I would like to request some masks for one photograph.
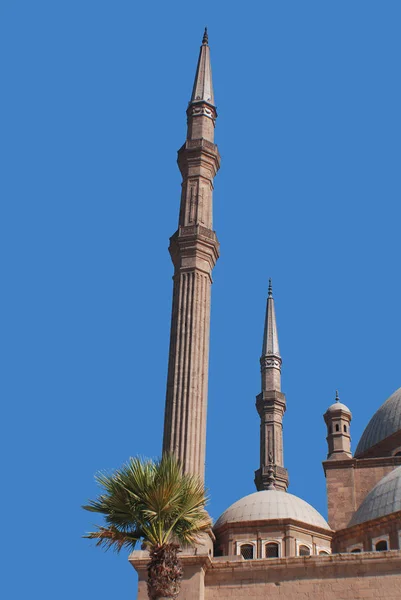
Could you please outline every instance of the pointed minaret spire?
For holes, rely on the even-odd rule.
[[[276,489],[286,490],[288,486],[288,473],[284,467],[283,456],[282,420],[286,407],[285,395],[281,393],[281,370],[282,360],[280,354],[276,319],[271,279],[269,279],[268,292],[262,350],[262,354],[260,358],[261,374],[261,392],[256,399],[256,406],[261,420],[260,429],[260,467],[255,473],[255,484],[258,490],[273,489],[271,478],[272,470],[275,475],[274,485]]]
[[[163,445],[163,452],[173,453],[180,459],[184,472],[197,475],[203,481],[205,465],[209,341],[210,323],[210,303],[212,271],[219,256],[219,244],[213,228],[213,181],[220,165],[220,156],[214,141],[214,127],[217,114],[215,110],[211,74],[210,53],[206,30],[199,57],[192,97],[187,110],[187,139],[178,152],[178,163],[182,177],[181,202],[177,230],[171,238],[169,249],[174,266],[174,283]]]
[[[264,357],[271,356],[276,356],[280,363],[279,370],[281,369],[281,364],[280,349],[278,343],[278,339],[276,319],[276,314],[274,308],[273,289],[271,277],[269,280],[269,288],[266,306],[266,311],[265,328],[263,336],[263,343],[261,361]],[[280,380],[277,382],[269,384],[275,386],[271,389],[276,389],[280,392]],[[269,389],[271,388],[264,388]]]
[[[336,402],[340,402],[340,400],[338,390],[336,390],[336,395],[335,400]]]
[[[197,67],[189,108],[187,112],[188,116],[206,116],[211,120],[211,124],[205,121],[205,125],[213,125],[217,115],[214,102],[214,95],[212,79],[212,73],[210,55],[210,49],[208,43],[208,36],[206,27],[200,50]],[[208,131],[204,131],[202,137],[210,138],[212,126]]]

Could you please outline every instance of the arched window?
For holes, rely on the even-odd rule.
[[[375,546],[375,550],[378,551],[385,551],[388,549],[387,542],[388,541],[382,540],[378,542],[377,542]]]
[[[401,456],[401,451],[397,451],[394,455],[395,456]]]
[[[310,548],[305,545],[300,545],[299,548],[299,556],[309,556],[311,553]]]
[[[344,423],[343,429],[346,434],[347,431],[347,427]]]
[[[361,552],[361,548],[355,548],[351,550],[351,553],[359,553]]]
[[[339,429],[339,424],[336,424],[335,428],[336,432],[340,432],[339,431],[340,427]]]
[[[265,557],[268,558],[275,558],[279,557],[279,547],[278,543],[272,542],[270,542],[265,545]]]
[[[319,551],[319,555],[329,555],[329,553],[325,551],[321,550],[323,551]]]
[[[249,560],[254,558],[254,546],[251,544],[242,544],[240,548],[241,555],[242,555],[245,560]]]

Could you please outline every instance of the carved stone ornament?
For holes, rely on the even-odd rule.
[[[191,104],[188,110],[188,116],[205,116],[214,120],[216,118],[216,114],[214,109],[209,106],[205,104]]]
[[[276,368],[280,370],[281,370],[281,360],[278,359],[274,357],[265,356],[267,357],[262,357],[261,361],[262,367],[267,368]]]

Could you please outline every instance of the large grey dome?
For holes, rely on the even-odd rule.
[[[378,482],[365,498],[351,520],[349,526],[355,525],[381,517],[401,510],[401,467],[397,467]]]
[[[378,410],[373,416],[364,431],[359,442],[355,452],[356,457],[363,454],[369,449],[401,429],[401,388],[398,388]]]
[[[330,530],[328,523],[313,507],[303,500],[293,495],[283,491],[273,490],[266,490],[253,493],[239,500],[230,506],[220,517],[217,521],[214,527],[218,528],[227,523],[236,523],[240,522],[281,519],[290,518],[306,524]]]

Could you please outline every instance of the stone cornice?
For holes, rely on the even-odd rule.
[[[286,400],[285,395],[281,392],[271,390],[267,391],[264,391],[256,396],[256,407],[260,417],[262,413],[266,411],[279,410],[283,414],[286,409]]]
[[[306,524],[291,518],[287,518],[285,519],[281,519],[257,520],[226,523],[219,527],[218,530],[219,535],[226,530],[236,530],[249,531],[250,528],[275,527],[283,528],[290,525],[295,531],[306,533],[315,532],[329,540],[331,540],[334,533],[331,529],[327,529],[313,525]]]
[[[199,256],[209,263],[210,271],[203,270],[209,274],[215,265],[219,256],[219,244],[215,232],[205,227],[198,224],[193,226],[180,227],[170,239],[170,244],[169,251],[176,269],[181,269],[180,260],[184,258]],[[187,267],[188,270],[194,267]]]
[[[367,459],[359,458],[352,458],[336,460],[327,460],[322,462],[325,473],[327,469],[352,468],[357,469],[362,468],[366,468],[386,466],[392,466],[396,467],[401,465],[401,457],[389,456],[391,457],[365,458]]]
[[[178,151],[178,155],[177,160],[180,171],[184,179],[188,176],[188,170],[189,166],[196,165],[201,166],[202,164],[207,165],[212,169],[212,179],[216,174],[220,167],[220,156],[217,145],[201,137],[200,139],[188,140],[183,145]]]
[[[188,566],[197,565],[205,569],[209,568],[211,565],[211,557],[207,554],[180,554],[180,559],[184,566]],[[137,570],[142,569],[146,569],[149,563],[150,559],[148,551],[134,551],[129,555],[128,559],[131,565]]]
[[[388,573],[400,574],[401,568],[401,550],[395,550],[381,552],[365,552],[356,554],[346,553],[327,555],[313,555],[302,557],[294,557],[247,560],[238,560],[238,557],[216,557],[211,560],[211,570],[233,572],[242,570],[253,574],[252,579],[256,583],[259,577],[264,581],[285,581],[298,580],[302,578],[337,579],[340,573],[342,577],[355,577],[356,572],[361,576],[374,573],[378,575]],[[228,584],[231,577],[227,577]]]

